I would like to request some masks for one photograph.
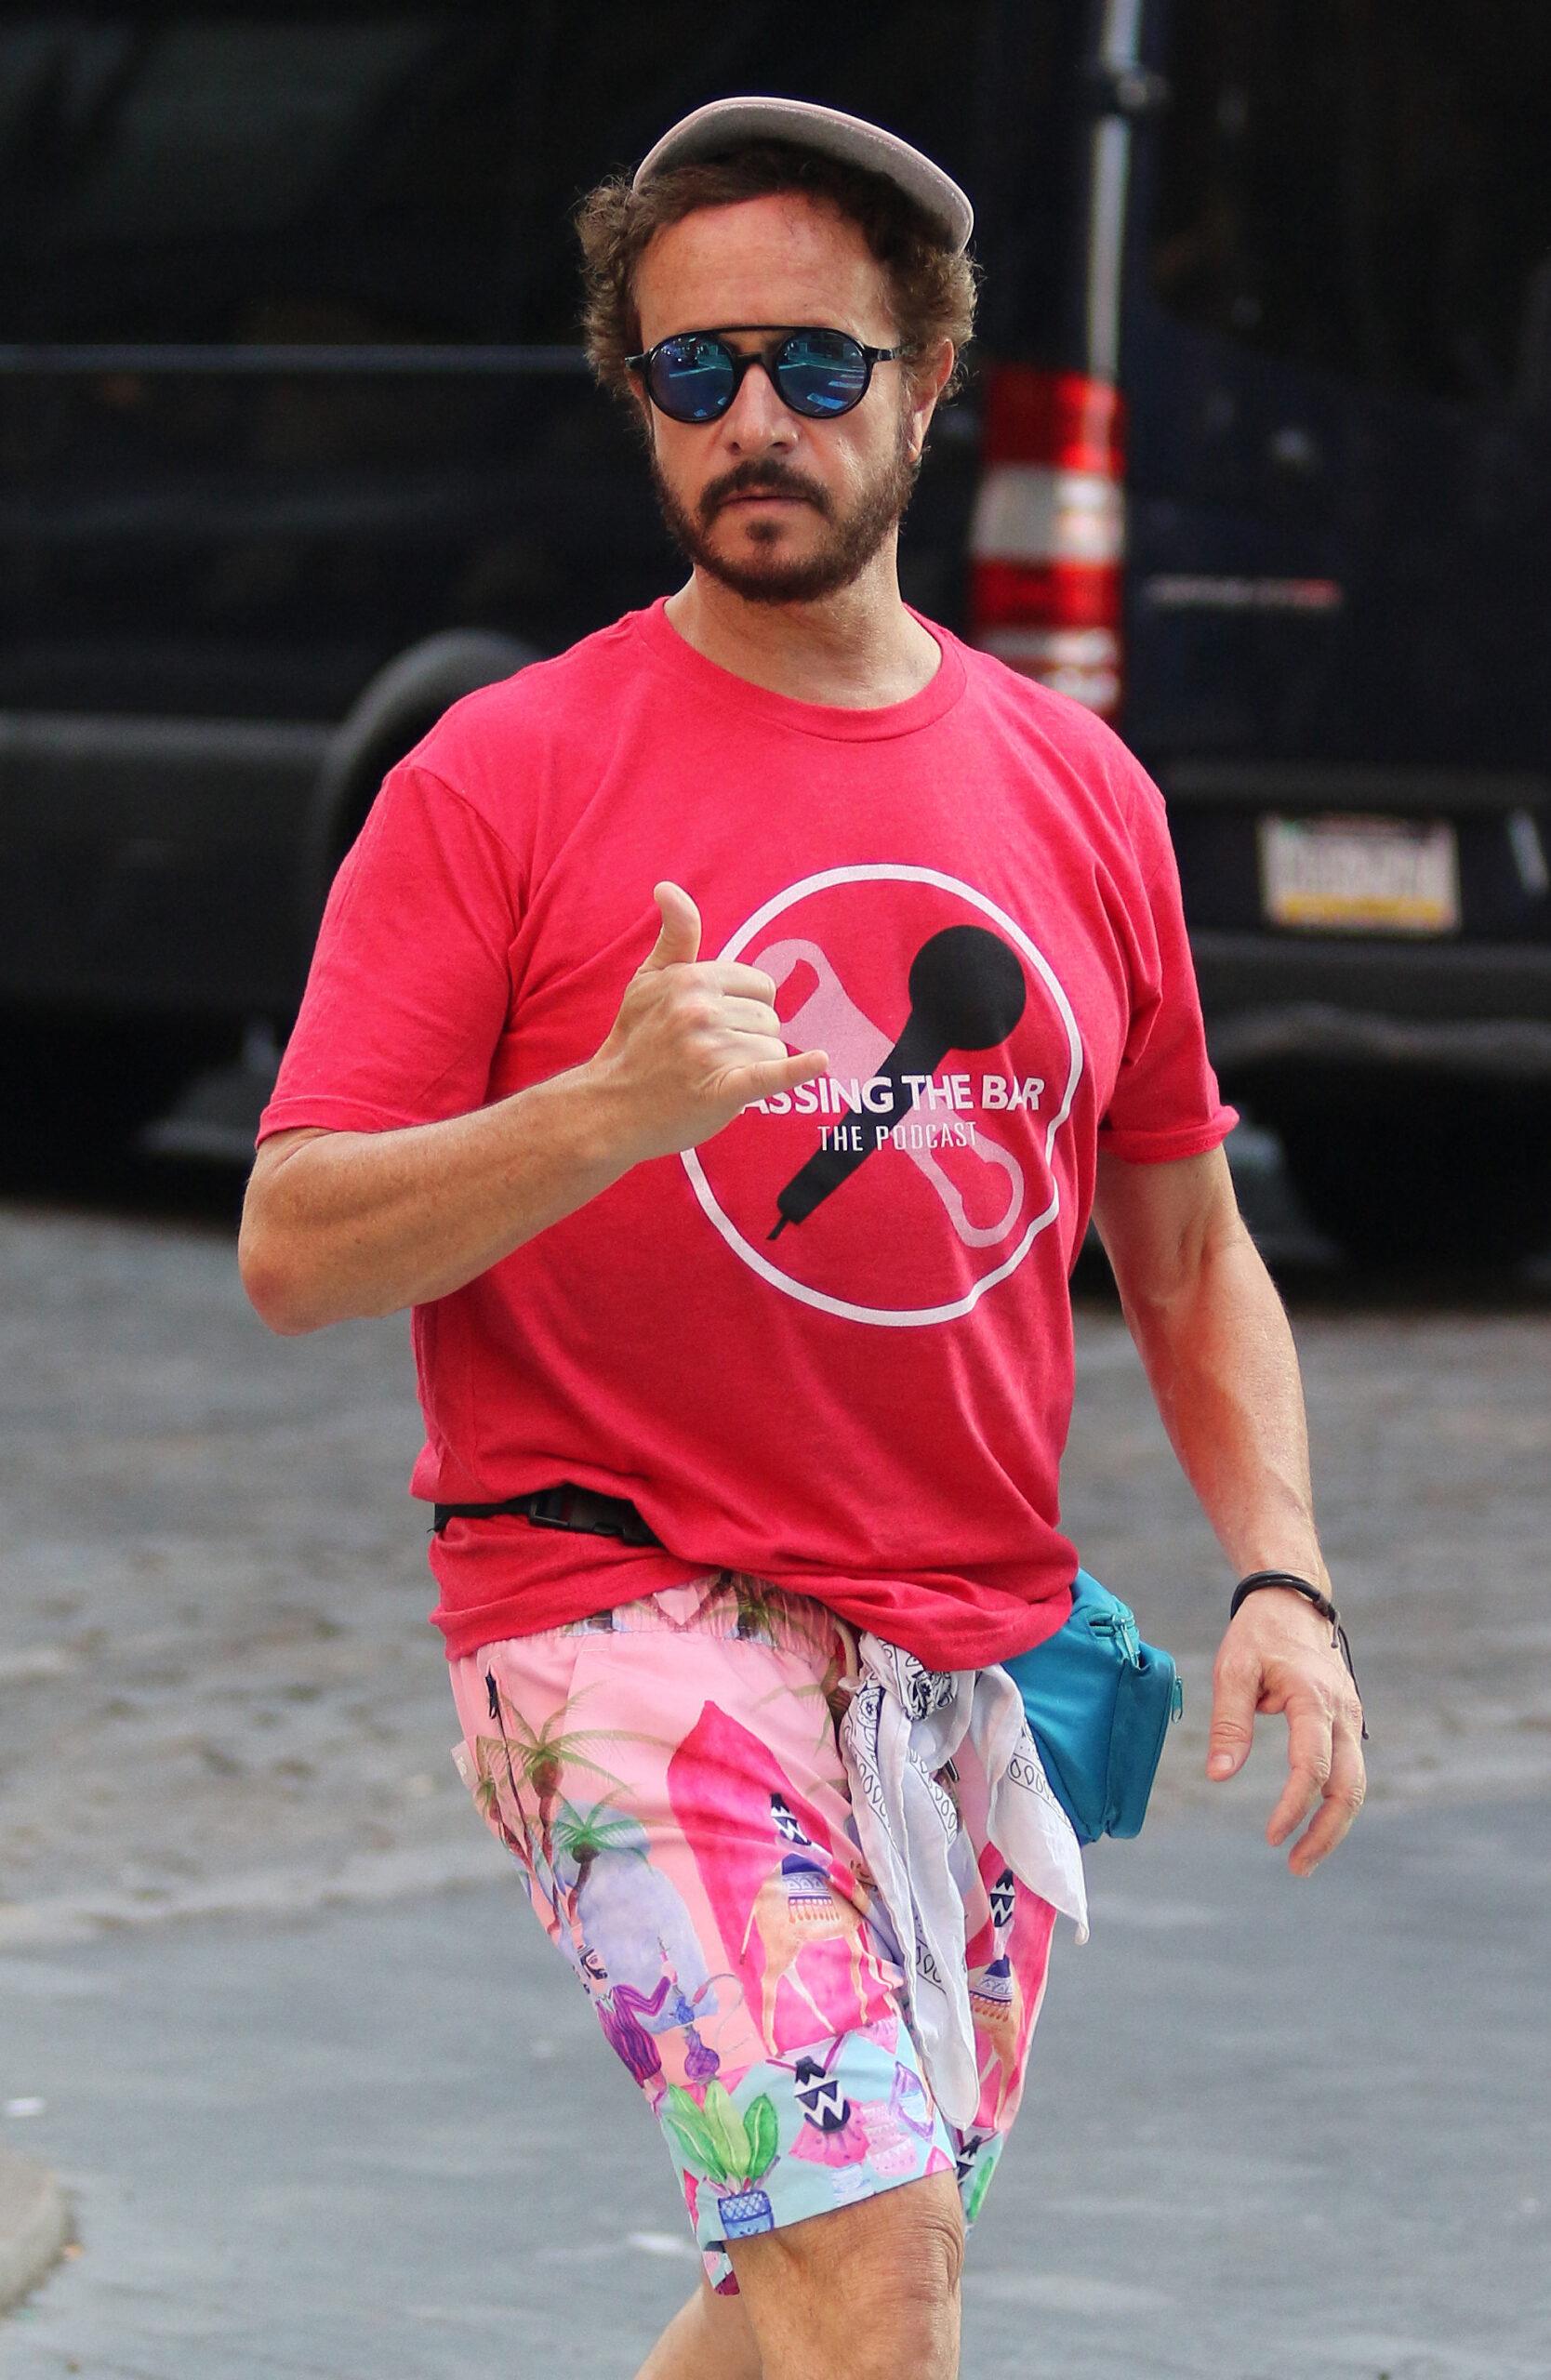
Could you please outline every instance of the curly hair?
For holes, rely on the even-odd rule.
[[[960,357],[973,332],[978,269],[968,256],[951,252],[922,212],[888,179],[791,142],[763,140],[742,144],[725,155],[669,167],[636,192],[625,173],[607,178],[582,200],[574,217],[583,256],[584,306],[582,323],[586,350],[600,383],[623,399],[633,395],[625,358],[640,350],[641,327],[633,293],[634,270],[654,236],[698,209],[726,205],[790,190],[829,205],[857,226],[885,274],[899,343],[907,350],[906,368],[948,338]],[[962,364],[957,359],[945,398],[958,387]]]

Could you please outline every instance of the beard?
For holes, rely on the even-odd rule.
[[[666,526],[687,560],[736,595],[755,603],[778,604],[812,602],[835,593],[857,579],[902,519],[921,469],[908,454],[906,420],[902,415],[894,453],[845,512],[838,512],[832,496],[820,483],[775,460],[747,460],[706,485],[692,513],[666,483],[654,450],[650,456],[653,480]],[[712,546],[709,534],[718,511],[729,499],[753,490],[768,490],[812,505],[827,526],[815,549],[802,557],[783,558],[781,523],[754,517],[748,524],[755,554],[733,561]]]

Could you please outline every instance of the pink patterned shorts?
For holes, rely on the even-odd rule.
[[[534,1911],[590,1995],[606,2038],[634,2077],[661,2124],[713,2286],[736,2290],[726,2244],[942,2171],[956,2173],[967,2218],[976,2215],[1021,2095],[1029,2040],[1044,1990],[1054,1908],[1014,1879],[966,1784],[948,1769],[939,1778],[959,1802],[966,1956],[982,2097],[972,2127],[951,2127],[935,2105],[900,2006],[900,1958],[859,1855],[835,1720],[856,1663],[854,1633],[822,1605],[748,1575],[722,1570],[577,1623],[488,1646],[451,1664],[462,1738],[453,1754],[485,1821],[516,1858]]]

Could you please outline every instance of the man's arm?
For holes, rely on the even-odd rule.
[[[265,1324],[282,1335],[300,1335],[341,1320],[391,1313],[448,1294],[608,1186],[624,1170],[607,1106],[583,1068],[577,1068],[469,1115],[402,1130],[365,1132],[302,1127],[273,1134],[259,1148],[248,1183],[239,1239],[239,1266],[248,1297]]]
[[[1101,1155],[1094,1216],[1114,1273],[1125,1315],[1172,1444],[1237,1575],[1265,1568],[1287,1569],[1330,1591],[1314,1522],[1305,1410],[1296,1353],[1281,1302],[1240,1218],[1226,1158],[1221,1152],[1148,1166]],[[1285,1712],[1289,1726],[1289,1778],[1266,1829],[1273,1845],[1292,1836],[1318,1800],[1319,1811],[1288,1855],[1292,1872],[1306,1876],[1345,1835],[1364,1796],[1360,1705],[1328,1625],[1306,1600],[1290,1591],[1267,1589],[1248,1596],[1223,1638],[1215,1661],[1208,1775],[1222,1779],[1237,1772],[1248,1753],[1256,1711]]]
[[[386,1314],[447,1295],[599,1194],[641,1160],[698,1144],[751,1102],[827,1072],[826,1052],[788,1053],[774,1004],[775,985],[767,973],[735,962],[697,961],[700,919],[691,897],[668,881],[656,888],[663,923],[656,945],[627,987],[613,1029],[594,1059],[471,1114],[394,1130],[358,1132],[299,1127],[265,1141],[250,1175],[239,1243],[239,1268],[251,1302],[272,1330],[295,1336],[351,1317]]]

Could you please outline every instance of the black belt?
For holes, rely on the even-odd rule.
[[[619,1538],[625,1544],[661,1547],[662,1542],[631,1501],[563,1482],[557,1486],[493,1503],[438,1503],[433,1506],[433,1533],[440,1533],[452,1517],[481,1518],[519,1514],[535,1526]]]

